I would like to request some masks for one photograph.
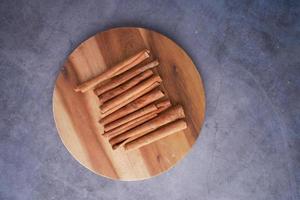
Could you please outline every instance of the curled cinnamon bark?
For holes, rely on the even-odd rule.
[[[145,122],[150,120],[156,117],[157,115],[157,113],[152,112],[130,121],[110,131],[104,133],[103,136],[108,137],[106,138],[111,138],[123,133],[131,129],[144,123]]]
[[[182,106],[178,105],[168,109],[160,114],[155,118],[137,127],[117,136],[109,140],[112,146],[122,142],[131,137],[134,137],[138,135],[140,136],[150,132],[162,126],[178,119],[184,118],[185,115]]]
[[[112,99],[100,106],[101,112],[106,114],[107,115],[117,110],[122,107],[138,98],[143,95],[147,93],[159,85],[162,80],[161,79],[158,75],[155,75],[145,80],[127,91]]]
[[[117,87],[104,93],[99,96],[99,100],[100,104],[102,104],[107,101],[128,90],[147,78],[149,78],[154,73],[150,70],[148,70],[136,76],[128,81]]]
[[[111,130],[128,122],[138,118],[145,115],[149,113],[159,113],[171,106],[171,104],[169,100],[165,100],[161,102],[156,102],[149,105],[136,111],[121,118],[106,125],[104,125],[104,131],[106,132]]]
[[[128,122],[133,120],[150,113],[158,109],[157,108],[154,103],[149,105],[128,115],[124,116],[124,117],[110,123],[106,125],[104,125],[104,131],[106,132],[111,130]]]
[[[146,133],[142,132],[132,137],[130,137],[122,142],[121,142],[117,144],[113,145],[113,149],[119,148],[121,146],[142,136]],[[171,106],[171,104],[169,100],[164,100],[166,101],[163,101],[159,103],[158,104],[158,108],[160,108],[156,111],[154,112],[159,113],[165,110]]]
[[[178,120],[174,122],[173,122],[162,127],[156,130],[138,138],[125,144],[124,146],[125,150],[131,150],[136,149],[151,143],[161,139],[170,135],[178,132],[187,128],[187,125],[185,121],[183,120]]]
[[[110,68],[101,74],[81,84],[75,88],[75,91],[78,92],[85,92],[92,88],[101,82],[111,78],[114,76],[118,75],[132,68],[143,61],[150,56],[150,51],[146,49],[125,60]]]
[[[137,126],[154,118],[161,112],[165,110],[172,105],[171,104],[167,99],[165,102],[166,103],[160,104],[158,102],[156,106],[155,104],[156,109],[151,112],[145,114],[139,117],[135,118],[128,122],[109,131],[104,133],[103,135],[109,138],[111,138],[121,134]],[[146,119],[146,120],[143,119],[147,118]]]
[[[164,93],[159,89],[157,88],[142,96],[130,103],[111,114],[107,116],[103,115],[102,114],[103,117],[99,122],[104,125],[105,125],[133,112],[161,98],[164,97]]]
[[[159,65],[159,62],[156,60],[145,65],[140,67],[140,66],[135,67],[115,77],[111,78],[111,80],[107,83],[95,89],[94,93],[98,96],[112,89],[113,89],[129,80],[143,72],[155,67]]]

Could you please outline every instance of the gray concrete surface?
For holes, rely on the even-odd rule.
[[[85,199],[93,200],[106,199],[169,199],[188,200],[192,199],[217,200],[300,200],[300,31],[300,1],[216,1],[212,0],[196,1],[141,1],[101,0],[78,1],[0,0],[0,7],[0,196],[0,200]],[[51,97],[56,76],[65,58],[81,41],[97,32],[115,26],[140,26],[153,29],[163,33],[181,45],[192,57],[203,77],[207,96],[207,107],[206,120],[199,139],[189,155],[173,169],[162,175],[149,180],[137,182],[116,182],[95,175],[79,164],[66,150],[58,137],[52,115]]]

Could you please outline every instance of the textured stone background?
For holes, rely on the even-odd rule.
[[[23,199],[27,200],[54,199],[161,199],[245,200],[300,200],[300,195],[300,5],[300,1],[242,1],[238,0],[232,1],[207,0],[201,1],[154,1],[96,0],[80,1],[0,0],[0,178],[0,200]],[[115,26],[140,26],[156,30],[170,37],[183,47],[192,57],[203,77],[207,96],[207,107],[206,120],[197,143],[185,159],[169,172],[149,180],[137,182],[116,182],[95,175],[79,164],[66,150],[58,137],[52,115],[52,93],[56,76],[65,58],[83,40],[99,31]]]

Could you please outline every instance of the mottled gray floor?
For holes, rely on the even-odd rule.
[[[217,0],[193,1],[134,1],[110,0],[98,1],[94,0],[80,1],[0,0],[0,182],[0,200],[24,199],[28,200],[55,199],[161,199],[245,200],[300,200],[300,36],[300,1],[221,1]],[[116,182],[95,175],[76,162],[64,147],[59,138],[53,121],[51,99],[56,75],[65,58],[81,41],[97,32],[116,26],[141,26],[162,32],[180,44],[192,57],[203,77],[207,96],[207,106],[206,121],[196,145],[184,160],[172,170],[158,177],[140,182]]]

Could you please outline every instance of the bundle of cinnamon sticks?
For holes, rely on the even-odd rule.
[[[136,149],[187,128],[187,124],[184,120],[185,116],[183,108],[179,105],[173,106],[162,90],[160,85],[163,81],[159,75],[154,73],[153,69],[159,65],[159,61],[155,60],[141,66],[141,63],[150,57],[150,51],[146,49],[132,56],[112,67],[96,77],[83,83],[75,88],[75,91],[83,93],[94,88],[94,93],[99,97],[101,117],[100,122],[104,127],[103,137],[107,138],[113,149],[122,147],[126,150]]]

